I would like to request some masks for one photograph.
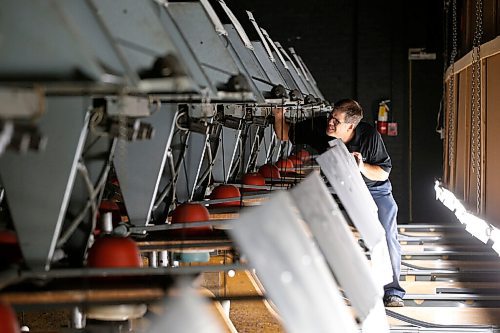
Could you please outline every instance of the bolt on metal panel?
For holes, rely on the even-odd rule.
[[[168,140],[170,136],[171,128],[176,116],[175,110],[177,106],[174,104],[162,104],[161,108],[152,115],[144,120],[152,125],[155,129],[155,133],[152,139],[127,142],[122,155],[115,154],[114,161],[115,168],[120,184],[120,188],[123,196],[130,222],[135,225],[142,226],[149,223],[151,210],[153,206],[161,175],[165,166],[168,144]]]

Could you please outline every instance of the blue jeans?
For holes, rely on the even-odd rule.
[[[384,296],[395,295],[402,297],[405,295],[405,290],[399,285],[399,280],[401,268],[401,247],[398,240],[397,221],[397,215],[398,207],[392,195],[392,184],[388,181],[382,185],[371,187],[369,190],[378,208],[378,217],[385,231],[389,254],[390,256],[393,273],[393,281],[390,283],[384,286]]]

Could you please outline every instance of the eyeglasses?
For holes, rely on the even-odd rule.
[[[329,121],[333,120],[334,125],[337,126],[340,124],[345,124],[348,122],[342,122],[340,121],[331,114],[330,114],[328,118],[328,122],[331,122]]]

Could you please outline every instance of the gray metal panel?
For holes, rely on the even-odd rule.
[[[84,47],[92,50],[93,54],[102,66],[107,69],[113,74],[122,76],[126,74],[126,70],[115,52],[112,44],[100,25],[95,12],[87,1],[59,1],[61,10],[69,23],[77,29]]]
[[[319,97],[324,100],[324,97],[322,93],[317,84],[317,83],[312,74],[305,63],[299,55],[298,54],[298,59],[301,63],[308,76],[309,79],[315,88],[315,90],[317,93],[318,94],[317,97]]]
[[[290,154],[292,150],[293,146],[294,145],[290,142],[292,141],[285,141],[283,142],[282,143],[282,153],[280,157],[287,158]]]
[[[277,60],[275,64],[278,70],[281,74],[284,79],[287,83],[287,84],[290,89],[297,89],[302,92],[297,83],[296,83],[288,69],[285,68],[283,63],[281,61]],[[275,51],[272,53],[276,55]],[[277,55],[276,58],[278,58]]]
[[[284,191],[280,191],[265,204],[257,208],[243,212],[238,222],[230,231],[253,267],[266,290],[266,294],[276,306],[283,319],[287,332],[358,332],[357,327],[343,299],[322,255],[310,237],[310,233],[299,215],[290,195]]]
[[[147,123],[150,123],[153,127],[155,132],[152,140],[143,140],[128,142],[123,148],[123,152],[118,151],[114,158],[114,163],[129,218],[131,223],[138,226],[146,225],[149,221],[151,211],[160,180],[165,164],[168,142],[173,122],[176,115],[176,105],[170,104],[162,104],[161,109],[157,111],[151,116],[143,120]]]
[[[167,31],[173,42],[179,51],[184,62],[193,79],[202,89],[204,88],[208,89],[209,97],[214,97],[216,94],[216,88],[209,79],[207,75],[203,70],[200,63],[198,62],[192,49],[190,48],[172,17],[170,12],[166,8],[162,6],[158,13],[164,29]]]
[[[230,24],[223,25],[228,33],[228,37],[237,55],[241,60],[250,76],[260,91],[270,91],[273,87],[272,83],[259,62],[258,61],[253,51],[245,46],[234,26]],[[270,84],[262,82],[262,80],[270,82],[268,83]]]
[[[260,144],[259,151],[256,164],[258,166],[260,166],[267,163],[267,157],[272,146],[272,140],[274,132],[273,128],[271,126],[267,126],[264,131],[264,134],[262,140]]]
[[[311,88],[303,74],[300,71],[300,70],[295,64],[290,56],[286,51],[281,45],[279,42],[274,42],[277,47],[279,51],[284,57],[286,59],[286,63],[291,74],[294,79],[301,88],[301,91],[314,95],[314,90]]]
[[[276,67],[275,63],[270,60],[268,55],[264,47],[261,42],[251,42],[254,48],[254,52],[259,62],[265,71],[271,82],[275,84],[280,84],[289,89],[288,85],[281,74]]]
[[[294,81],[297,85],[302,93],[307,94],[311,94],[313,93],[309,88],[304,81],[302,76],[299,76],[299,75],[290,61],[286,61],[286,62],[288,66],[288,70]]]
[[[87,97],[47,97],[46,113],[40,120],[39,126],[42,132],[48,139],[47,148],[41,153],[35,153],[22,155],[6,152],[0,159],[0,173],[6,192],[6,196],[9,207],[19,239],[22,251],[27,264],[31,269],[48,269],[66,210],[75,177],[77,163],[81,153],[87,131],[88,115],[86,111],[91,104],[91,99]]]
[[[377,305],[382,307],[383,288],[377,284],[373,279],[369,262],[355,239],[341,211],[329,192],[318,172],[312,172],[308,177],[290,191],[290,193],[318,243],[338,282],[345,292],[359,317],[363,322]],[[388,332],[388,326],[385,314],[383,312],[378,327],[371,327],[373,332]]]
[[[193,192],[197,179],[198,170],[203,160],[206,146],[206,135],[194,132],[190,132],[188,142],[188,147],[184,157],[183,165],[180,168],[178,181],[176,187],[176,195],[180,203],[191,199],[191,193]]]
[[[217,123],[213,123],[212,120],[208,120],[208,125],[206,129],[206,137],[204,157],[201,164],[199,165],[199,169],[197,175],[196,183],[195,187],[192,192],[192,198],[196,200],[203,199],[205,195],[208,186],[209,186],[212,179],[212,171],[214,164],[214,157],[217,153],[219,149],[219,140],[220,134],[222,130],[222,125]]]
[[[267,126],[266,128],[256,125],[251,125],[249,130],[250,136],[246,138],[247,145],[247,149],[249,150],[249,154],[248,158],[245,162],[245,173],[254,171],[256,166],[258,156],[260,152],[262,139],[264,138],[265,129],[271,126]],[[250,150],[248,147],[250,145]]]
[[[302,77],[303,81],[307,86],[310,93],[317,98],[321,98],[322,99],[321,95],[314,84],[302,74]]]
[[[0,52],[0,76],[4,78],[23,79],[35,77],[67,79],[74,79],[78,70],[93,80],[99,81],[104,73],[100,67],[91,49],[86,49],[85,44],[78,32],[65,18],[60,10],[63,1],[3,0],[0,4],[0,11],[2,15],[0,22],[0,32],[2,36],[2,52]]]
[[[278,138],[275,134],[273,137],[273,143],[274,145],[271,153],[269,157],[268,163],[275,163],[283,154],[283,148],[285,148],[290,141],[285,142],[278,139]],[[291,146],[291,143],[288,145]]]
[[[220,138],[221,142],[219,145],[219,148],[215,157],[214,166],[212,170],[213,179],[217,182],[225,182],[229,179],[231,172],[231,167],[233,163],[234,159],[238,154],[239,150],[239,143],[241,132],[241,130],[224,127],[223,126]]]
[[[242,145],[242,156],[239,157],[242,158],[241,162],[239,166],[239,171],[242,175],[248,171],[247,167],[251,157],[252,151],[252,146],[255,140],[258,133],[259,126],[251,124],[246,126],[246,134],[243,138]]]
[[[309,77],[308,74],[299,58],[294,49],[290,47],[289,50],[292,55],[293,59],[290,56],[289,59],[294,65],[294,68],[299,72],[301,76],[303,81],[307,86],[311,94],[312,94],[316,97],[320,97],[321,94],[318,92],[315,85]],[[286,49],[282,51],[286,52]]]
[[[262,82],[258,81],[252,79],[252,75],[248,71],[248,64],[243,62],[241,55],[234,48],[230,41],[228,41],[227,49],[234,61],[237,66],[240,73],[244,73],[248,80],[249,85],[252,92],[255,95],[257,103],[264,103],[265,101],[263,94],[264,89],[269,90],[271,90],[266,87],[270,87],[266,84],[264,88]]]
[[[316,158],[319,165],[341,201],[353,223],[360,233],[366,245],[372,252],[372,261],[375,272],[377,281],[383,285],[392,280],[392,270],[386,242],[385,232],[378,218],[377,207],[362,178],[354,159],[347,149],[345,145],[341,140],[336,139],[330,142],[331,148]]]
[[[215,31],[214,26],[201,4],[192,2],[194,3],[170,3],[167,9],[172,15],[173,20],[177,23],[183,35],[210,79],[214,82],[217,87],[225,84],[232,75],[238,74],[238,69],[231,56],[226,49],[221,37]]]
[[[119,2],[112,0],[92,0],[93,5],[95,6],[107,29],[110,33],[123,54],[128,64],[134,72],[140,72],[141,70],[150,69],[157,57],[164,56],[168,54],[175,55],[178,59],[182,59],[158,17],[152,1],[119,0]]]
[[[306,85],[307,86],[310,93],[317,98],[323,99],[322,95],[321,94],[314,83],[303,74],[302,73],[302,79],[303,81]],[[303,73],[302,70],[300,71]]]
[[[0,72],[4,78],[15,80],[29,79],[34,80],[44,79],[50,81],[63,79],[71,81],[90,79],[104,83],[123,84],[138,84],[140,74],[151,69],[155,60],[168,54],[176,58],[178,75],[163,81],[154,90],[178,92],[182,91],[197,92],[201,89],[186,76],[198,74],[193,63],[185,64],[187,58],[185,50],[179,51],[172,41],[160,18],[162,12],[158,3],[152,0],[146,0],[139,2],[130,0],[118,1],[107,0],[97,1],[66,1],[62,0],[44,1],[23,1],[14,1],[2,2],[2,14],[9,19],[0,21],[0,31],[6,31],[3,43],[5,49],[0,56]],[[152,84],[155,79],[149,79],[136,87],[140,89],[153,89]],[[206,81],[197,76],[196,82],[210,88]],[[85,89],[98,88],[91,86]]]

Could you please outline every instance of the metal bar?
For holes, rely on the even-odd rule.
[[[53,269],[49,271],[22,271],[18,272],[19,279],[40,279],[44,280],[58,278],[77,278],[100,277],[125,276],[158,276],[181,275],[185,275],[196,274],[206,272],[226,272],[232,270],[244,270],[248,269],[248,266],[238,263],[222,265],[191,266],[169,267],[154,267],[132,268],[85,268],[63,269]]]
[[[224,226],[229,225],[236,222],[236,220],[213,220],[209,221],[204,221],[188,223],[179,223],[171,224],[155,225],[139,227],[134,227],[130,228],[130,232],[134,234],[144,234],[148,232],[170,230],[187,229],[191,228],[195,228],[203,226]]]

